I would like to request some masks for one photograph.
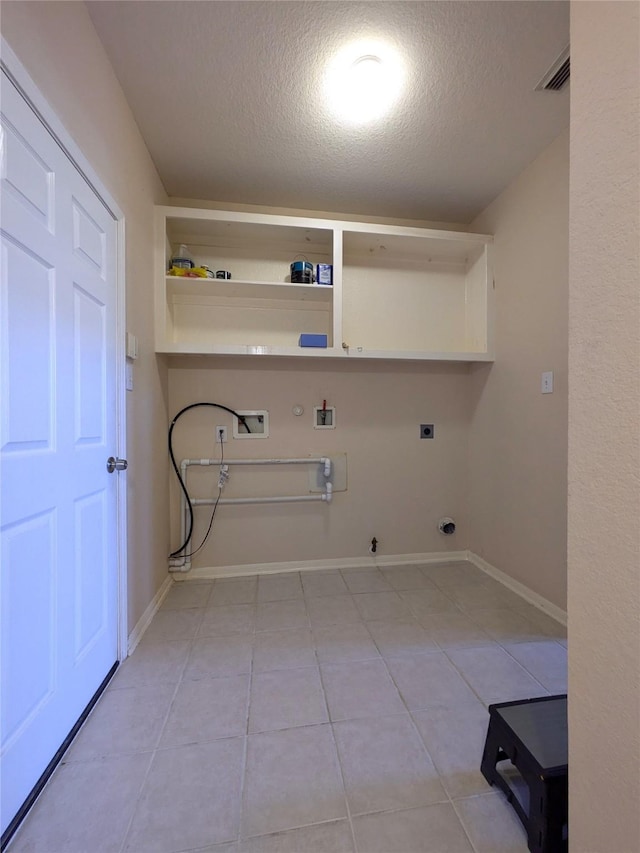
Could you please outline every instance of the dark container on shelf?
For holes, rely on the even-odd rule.
[[[291,283],[304,284],[312,284],[314,275],[313,264],[305,260],[292,262],[290,266],[291,278]]]

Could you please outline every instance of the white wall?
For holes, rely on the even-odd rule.
[[[571,3],[572,78],[571,105],[571,191],[569,341],[569,495],[568,532],[569,624],[570,846],[577,853],[636,853],[640,848],[640,209],[640,19],[638,2]]]
[[[90,20],[85,5],[79,2],[17,2],[2,4],[2,34],[123,211],[126,219],[126,274],[127,328],[139,338],[140,359],[135,363],[135,390],[127,395],[128,508],[129,628],[133,627],[166,576],[168,537],[165,521],[168,517],[168,473],[166,461],[166,366],[157,360],[153,350],[152,222],[154,204],[166,202],[164,190],[112,68]]]
[[[373,535],[380,541],[379,555],[466,549],[468,542],[467,483],[468,377],[466,365],[362,363],[352,365],[271,360],[241,359],[221,360],[173,359],[169,379],[169,396],[171,413],[192,402],[202,400],[222,403],[235,409],[267,409],[270,414],[270,439],[231,441],[224,447],[229,456],[269,457],[318,455],[347,452],[348,491],[336,494],[332,504],[220,507],[210,542],[193,560],[194,568],[260,563],[368,556],[368,546]],[[186,414],[175,430],[176,458],[217,456],[213,430],[216,424],[231,425],[231,416],[221,412],[200,409]],[[229,496],[262,493],[306,493],[308,480],[300,473],[232,470]],[[312,409],[323,402],[336,407],[336,430],[319,431],[312,428]],[[199,469],[190,474],[197,495],[216,494],[217,469]],[[444,515],[456,517],[459,532],[448,538],[437,532],[437,520]],[[425,422],[437,425],[434,440],[420,440],[419,425]],[[172,505],[174,548],[177,544],[178,494],[174,487]],[[207,510],[200,508],[195,540],[198,545]],[[306,411],[302,417],[293,416],[292,407],[299,403]]]
[[[496,290],[496,364],[471,366],[470,476],[470,548],[480,556],[559,607],[566,608],[567,374],[569,140],[567,131],[551,144],[490,206],[471,223],[470,230],[493,234]],[[554,371],[554,394],[541,395],[541,372]]]

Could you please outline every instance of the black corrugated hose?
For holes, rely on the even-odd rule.
[[[220,409],[230,413],[236,417],[239,423],[243,424],[247,432],[251,432],[244,417],[231,408],[218,403],[208,402],[198,402],[189,405],[180,410],[175,416],[171,422],[168,434],[168,444],[170,459],[173,467],[186,500],[189,514],[189,526],[188,533],[184,541],[178,549],[170,554],[170,557],[191,556],[182,553],[190,541],[193,531],[194,518],[193,515],[193,509],[189,495],[178,468],[173,451],[172,440],[173,430],[179,418],[188,411],[198,407],[211,407]]]

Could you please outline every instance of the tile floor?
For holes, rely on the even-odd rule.
[[[479,771],[490,703],[566,691],[566,634],[562,627],[468,563],[286,574],[209,582],[175,583],[134,654],[121,667],[10,846],[11,853],[97,853],[101,851],[257,853],[526,853],[525,833],[501,794],[489,788]]]

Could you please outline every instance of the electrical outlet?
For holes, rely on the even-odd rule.
[[[434,438],[434,424],[420,424],[420,439],[430,439]]]
[[[553,371],[547,371],[542,373],[541,378],[541,393],[546,394],[553,393]]]
[[[225,426],[217,425],[215,428],[216,443],[227,443],[227,427]]]

